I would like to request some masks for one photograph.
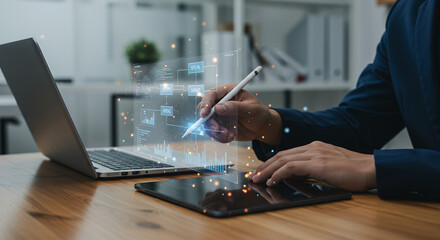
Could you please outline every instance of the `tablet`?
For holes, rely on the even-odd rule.
[[[247,178],[247,173],[235,173],[226,177],[225,175],[211,176],[181,179],[142,183],[135,184],[135,190],[184,207],[212,217],[227,217],[293,207],[349,199],[352,197],[350,192],[298,180],[286,180],[275,187],[268,187],[264,184],[255,184]]]

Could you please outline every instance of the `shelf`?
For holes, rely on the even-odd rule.
[[[281,92],[286,90],[293,91],[325,91],[332,90],[330,91],[341,90],[351,90],[353,87],[351,83],[349,82],[333,83],[335,82],[312,83],[284,83],[280,82],[275,84],[261,83],[256,83],[246,86],[246,90],[253,92]]]

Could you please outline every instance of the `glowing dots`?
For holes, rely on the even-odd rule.
[[[246,166],[249,166],[249,163],[246,163]]]
[[[123,116],[125,117],[122,119],[127,120],[127,116]]]
[[[193,189],[195,186],[195,184],[192,184]]]
[[[273,69],[275,69],[275,65],[272,64],[271,67]]]
[[[200,173],[197,173],[197,176],[200,176]]]
[[[258,96],[260,94],[256,93],[255,95]]]
[[[272,105],[270,104],[268,104],[268,107],[272,107]]]
[[[45,35],[43,34],[42,33],[39,37],[41,38],[39,39],[45,39]]]
[[[209,179],[209,182],[212,182],[212,179]]]
[[[308,107],[306,106],[304,106],[303,109],[303,111],[306,111],[304,112],[308,111]]]
[[[249,174],[247,172],[244,176],[246,177],[244,178],[248,178],[249,176]]]
[[[224,189],[227,190],[227,187],[225,185]]]
[[[126,114],[123,112],[122,111],[121,116],[124,116]]]
[[[230,193],[229,191],[227,195],[229,196],[227,197],[229,197],[233,196],[232,195],[231,191]]]
[[[219,182],[217,181],[215,181],[214,184],[214,186],[219,186]],[[211,182],[211,179],[210,180]]]
[[[183,96],[183,93],[181,93],[181,96]]]
[[[217,63],[218,62],[218,58],[217,57],[213,57],[212,60],[213,63]]]
[[[175,162],[176,161],[176,157],[174,157],[171,159]]]
[[[116,100],[119,102],[122,100],[119,98]]]
[[[124,139],[122,141],[124,144],[126,140]]]
[[[174,49],[176,48],[176,44],[172,43],[174,44],[171,44],[171,48]]]
[[[134,118],[132,118],[129,120],[133,122],[134,120]]]
[[[201,25],[204,27],[208,24],[204,21],[202,21]]]
[[[274,149],[271,149],[271,153],[275,152],[274,151]]]
[[[140,148],[137,148],[137,151],[140,151]]]
[[[248,212],[248,208],[245,208],[244,211],[246,214]]]
[[[252,148],[249,146],[248,145],[247,150],[250,150]]]
[[[134,137],[134,134],[132,133],[131,132],[130,137]]]
[[[193,154],[191,153],[193,152],[189,152],[189,155]]]
[[[216,78],[217,77],[220,75],[216,74]]]
[[[203,213],[206,213],[207,212],[206,209],[203,209]]]
[[[197,95],[199,97],[203,97],[202,93],[200,92],[198,92]]]
[[[164,67],[167,68],[167,65],[165,63]]]
[[[264,136],[260,137],[263,139],[266,137]]]
[[[257,175],[260,175],[261,173],[262,172],[257,172]]]
[[[236,129],[238,127],[234,125],[233,128]]]
[[[147,44],[144,44],[144,48],[148,47],[147,46]]]
[[[190,38],[188,38],[188,42],[191,42],[193,40]]]
[[[195,21],[197,20],[197,17],[193,17],[192,20]]]
[[[286,134],[290,133],[290,128],[286,127],[284,130],[284,131]]]
[[[242,189],[243,193],[247,194],[245,193],[247,193],[247,189],[243,189],[243,191]]]

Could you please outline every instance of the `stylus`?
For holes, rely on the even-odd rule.
[[[256,76],[257,76],[262,69],[262,68],[263,67],[259,66],[248,75],[235,87],[225,96],[216,104],[223,103],[229,101],[233,97],[241,90]],[[201,118],[187,129],[187,131],[183,134],[182,138],[184,138],[190,134],[196,129],[202,125],[210,118],[215,114],[214,105],[211,109],[210,113],[205,117]]]

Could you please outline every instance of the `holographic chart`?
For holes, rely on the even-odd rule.
[[[225,144],[214,141],[209,135],[213,130],[201,126],[183,140],[182,136],[188,128],[201,117],[197,109],[198,105],[206,93],[215,93],[219,87],[227,83],[239,81],[237,74],[238,64],[238,51],[230,51],[206,56],[176,59],[164,61],[153,64],[134,64],[133,69],[133,77],[135,86],[134,127],[136,151],[141,154],[158,161],[170,164],[182,162],[189,166],[188,168],[198,171],[210,171],[222,174],[237,172],[238,156],[238,145],[234,142]],[[234,126],[228,130],[237,132],[237,116],[220,120],[227,121],[229,126]]]

